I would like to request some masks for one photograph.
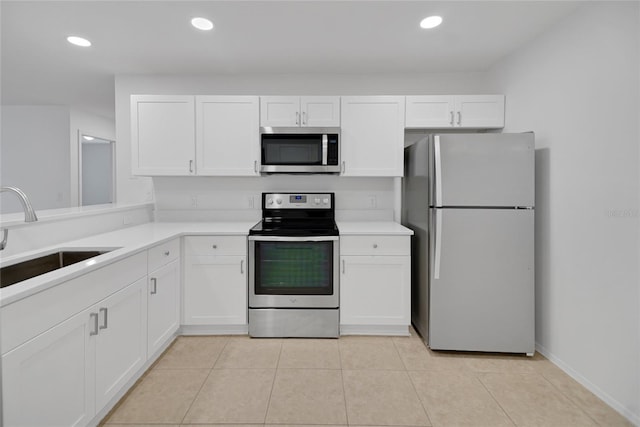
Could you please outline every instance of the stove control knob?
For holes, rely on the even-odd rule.
[[[282,203],[282,199],[276,199],[276,203],[279,205],[283,204]]]
[[[323,200],[323,204],[327,204],[329,203],[329,199],[328,198],[324,198]]]
[[[273,199],[267,199],[267,205],[273,205],[274,202]]]
[[[320,200],[319,198],[315,198],[314,201],[314,202],[316,205],[320,204]]]

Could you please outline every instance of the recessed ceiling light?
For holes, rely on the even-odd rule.
[[[214,26],[214,24],[208,19],[200,17],[196,17],[191,20],[191,24],[196,28],[200,30],[207,31],[212,30]]]
[[[68,38],[67,36],[67,41],[72,44],[83,47],[87,47],[91,46],[91,42],[88,40],[84,38],[76,36],[69,36]]]
[[[90,141],[94,140],[94,137],[86,135],[84,135],[83,138],[88,141]]]
[[[424,29],[429,29],[434,28],[440,25],[443,21],[442,17],[438,16],[431,16],[424,18],[420,23],[420,27]]]

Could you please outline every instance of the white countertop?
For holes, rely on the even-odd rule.
[[[382,221],[378,222],[370,221],[355,222],[347,221],[337,221],[337,225],[341,236],[348,235],[405,235],[409,236],[414,234],[412,230],[392,221]]]
[[[166,241],[186,235],[248,235],[248,231],[256,222],[154,222],[66,242],[34,251],[25,252],[2,259],[0,265],[5,266],[65,249],[83,249],[112,250],[106,254],[53,271],[5,288],[0,289],[0,307],[7,305],[71,279],[97,269]],[[336,222],[341,235],[412,235],[413,231],[394,222],[341,222]]]

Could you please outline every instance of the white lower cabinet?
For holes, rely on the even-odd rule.
[[[95,325],[90,318],[91,309],[87,309],[2,356],[3,386],[3,418],[5,426],[84,426],[94,417],[95,409],[95,337],[89,335]]]
[[[183,310],[183,324],[189,326],[194,325],[247,327],[247,244],[246,236],[186,236],[184,243],[185,250],[184,265]]]
[[[148,278],[147,296],[148,300],[148,325],[147,346],[149,358],[155,354],[172,336],[178,329],[180,325],[180,260],[176,259],[154,271],[150,272]]]
[[[243,325],[247,323],[247,289],[246,256],[186,256],[185,260],[186,266],[185,276],[184,307],[184,323],[188,325]]]
[[[146,321],[145,280],[141,279],[12,350],[2,357],[4,413],[4,425],[12,426],[79,426],[88,424],[95,415],[136,373],[146,363]]]
[[[95,357],[96,405],[97,410],[102,408],[115,396],[146,362],[146,337],[147,327],[146,280],[142,279],[106,299],[94,308],[98,318],[98,334],[94,336],[96,345]]]
[[[406,236],[341,236],[340,314],[341,334],[355,333],[372,334],[378,333],[399,334],[407,334],[410,323],[411,287],[410,254],[410,238]]]

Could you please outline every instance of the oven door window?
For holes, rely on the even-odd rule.
[[[302,135],[290,134],[264,134],[262,137],[262,165],[322,165],[322,140],[321,135],[313,134]]]
[[[333,241],[307,242],[265,242],[255,241],[255,294],[260,295],[333,295]]]

